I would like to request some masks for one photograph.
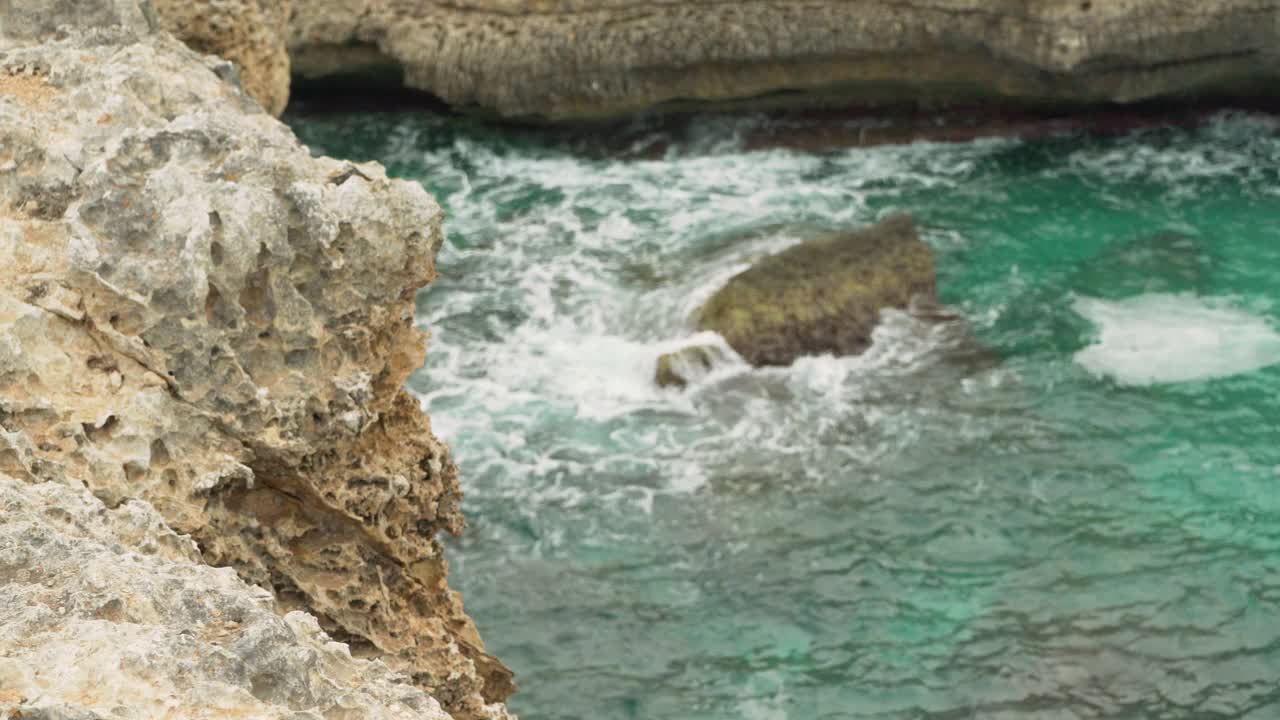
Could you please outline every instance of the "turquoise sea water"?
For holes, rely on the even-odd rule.
[[[419,324],[432,334],[428,363],[410,382],[461,464],[470,529],[451,545],[452,577],[492,651],[515,669],[522,689],[510,706],[525,719],[1069,719],[1280,718],[1280,364],[1280,124],[1228,113],[1197,130],[1150,130],[1123,137],[908,145],[816,153],[746,149],[742,139],[765,119],[702,118],[676,133],[635,125],[600,136],[500,129],[462,118],[388,113],[294,117],[295,130],[318,152],[385,163],[395,175],[423,182],[449,213],[439,281],[419,298]],[[751,370],[731,361],[683,392],[652,385],[656,355],[690,341],[692,310],[734,272],[821,229],[862,225],[894,211],[911,211],[937,256],[941,293],[1000,362],[956,362],[956,334],[891,311],[862,358],[804,358],[789,369]]]

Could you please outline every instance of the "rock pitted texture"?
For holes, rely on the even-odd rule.
[[[313,617],[299,611],[280,616],[270,593],[241,581],[232,570],[203,566],[194,542],[173,532],[147,502],[127,501],[111,510],[85,490],[54,482],[31,483],[0,474],[0,567],[0,717],[91,720],[122,718],[219,718],[384,720],[449,720],[437,701],[380,662],[354,659],[346,646],[329,640]]]
[[[871,335],[884,308],[907,309],[917,297],[916,305],[925,304],[937,296],[933,251],[918,237],[911,217],[898,214],[863,230],[823,237],[797,245],[763,259],[732,279],[699,310],[699,329],[717,332],[751,365],[788,365],[800,356],[818,354],[857,355],[871,346]]]
[[[407,85],[434,93],[457,106],[476,106],[508,116],[538,116],[553,119],[602,117],[659,106],[742,100],[755,107],[831,104],[867,106],[907,104],[928,105],[996,101],[1041,104],[1119,102],[1203,94],[1280,96],[1280,0],[359,0],[296,0],[290,44],[302,74],[330,73],[343,65],[342,52],[351,52],[350,62],[374,62],[378,54],[403,66]]]
[[[414,291],[434,278],[442,212],[419,185],[387,179],[382,168],[311,157],[290,132],[224,78],[235,76],[226,61],[199,57],[159,29],[149,0],[24,0],[16,9],[0,3],[0,472],[28,483],[81,484],[112,512],[139,502],[153,506],[172,530],[192,537],[208,565],[233,567],[242,579],[272,591],[283,611],[306,610],[358,656],[375,656],[408,675],[457,718],[502,717],[511,674],[489,656],[446,578],[447,568],[437,534],[462,530],[456,467],[402,382],[422,362],[423,336],[413,325]]]
[[[232,62],[237,66],[244,89],[274,115],[280,115],[288,102],[290,86],[290,63],[286,44],[290,5],[288,0],[153,0],[163,26],[198,52],[217,55]]]

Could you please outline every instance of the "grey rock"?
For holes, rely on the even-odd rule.
[[[147,0],[40,0],[36,3],[25,0],[0,0],[0,36],[8,40],[33,42],[53,36],[61,29],[68,28],[96,33],[111,33],[135,38],[151,34],[158,25],[154,9]]]

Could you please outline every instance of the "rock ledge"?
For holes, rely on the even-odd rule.
[[[707,103],[758,108],[809,106],[940,106],[977,103],[1048,106],[1135,102],[1154,98],[1277,97],[1280,77],[1280,0],[555,0],[296,0],[289,41],[297,73],[310,76],[350,70],[353,64],[396,62],[403,68],[405,85],[433,93],[454,106],[478,108],[505,116],[562,120],[606,117],[655,108],[697,107]]]

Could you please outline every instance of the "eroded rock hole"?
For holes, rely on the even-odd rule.
[[[124,463],[123,468],[127,481],[132,485],[139,485],[144,481],[148,473],[147,468],[141,464],[133,461]]]
[[[112,329],[122,334],[135,336],[140,334],[143,328],[143,322],[140,313],[134,311],[130,311],[126,313],[112,313],[108,318],[108,323]]]
[[[355,238],[354,229],[350,223],[343,222],[339,224],[339,232],[334,243],[334,247],[338,253],[345,254],[348,250]]]
[[[275,701],[280,683],[279,679],[275,674],[267,673],[261,673],[253,676],[250,681],[251,685],[251,694],[260,701],[267,703],[271,703]]]
[[[224,249],[219,239],[222,235],[223,224],[219,214],[215,211],[208,214],[208,221],[212,237],[210,248],[210,257],[212,264],[216,267],[221,265],[224,259]]]
[[[286,353],[285,360],[286,365],[290,367],[303,367],[312,364],[316,358],[316,353],[312,350],[295,350]]]
[[[95,355],[88,358],[85,365],[90,369],[103,372],[109,372],[118,370],[118,365],[115,359],[109,355]]]
[[[275,315],[275,303],[270,282],[270,272],[267,268],[263,268],[248,278],[248,284],[240,293],[238,300],[245,313],[247,319],[253,324],[260,327],[265,327],[271,324]]]
[[[92,441],[96,442],[105,439],[110,439],[114,433],[119,424],[118,418],[113,414],[107,416],[96,425],[92,423],[82,423],[82,427],[86,436]]]
[[[218,324],[218,311],[222,302],[222,296],[215,285],[210,284],[206,295],[205,306],[205,310],[206,322],[211,325]]]
[[[150,454],[150,463],[154,466],[164,466],[170,464],[171,458],[166,445],[162,440],[157,438],[151,442],[149,450]]]

